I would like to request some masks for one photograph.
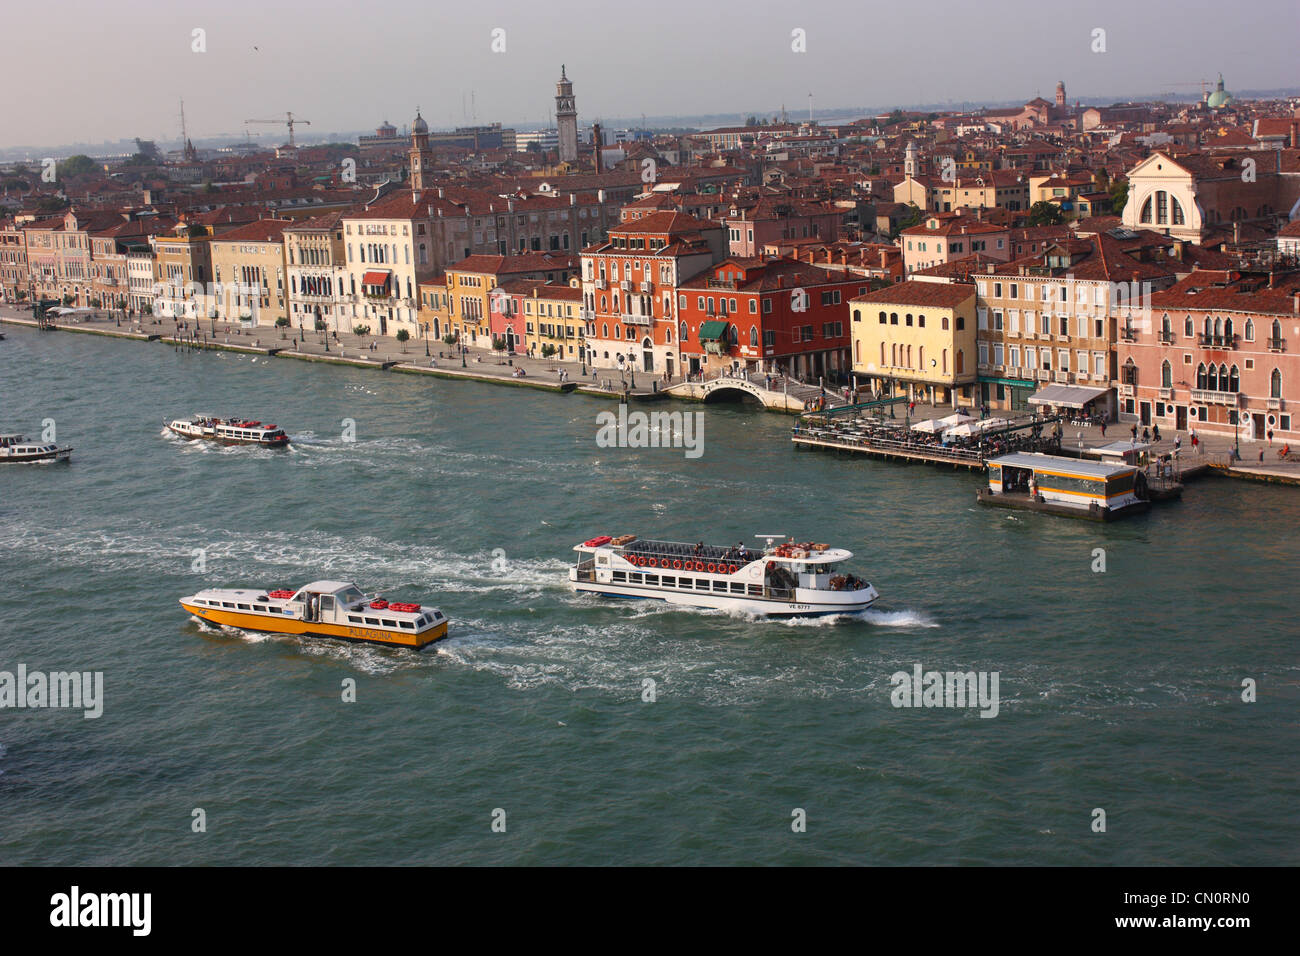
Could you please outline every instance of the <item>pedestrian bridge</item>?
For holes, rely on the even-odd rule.
[[[729,401],[746,396],[757,399],[768,409],[798,413],[802,413],[806,401],[821,394],[819,387],[806,385],[781,378],[772,381],[773,389],[766,388],[767,379],[760,374],[757,381],[750,377],[721,375],[701,381],[689,381],[673,385],[662,391],[674,397],[706,402]],[[834,404],[833,392],[827,392],[828,403]]]

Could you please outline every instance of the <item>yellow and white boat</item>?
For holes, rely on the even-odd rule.
[[[182,607],[201,620],[251,631],[335,639],[419,650],[446,636],[449,622],[438,608],[368,598],[353,583],[323,580],[310,583],[298,590],[205,589],[179,600]]]

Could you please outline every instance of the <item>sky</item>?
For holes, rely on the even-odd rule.
[[[0,108],[0,148],[178,137],[181,97],[192,139],[252,132],[263,146],[283,142],[284,129],[243,122],[293,113],[312,122],[308,134],[372,129],[386,118],[401,129],[419,108],[433,129],[496,121],[520,129],[547,126],[562,62],[574,84],[580,125],[611,117],[734,114],[736,124],[752,113],[808,115],[809,97],[817,109],[1052,98],[1057,80],[1064,80],[1069,97],[1120,99],[1170,92],[1195,95],[1222,71],[1229,90],[1300,87],[1294,44],[1300,33],[1300,4],[1295,1],[1096,0],[1058,5],[1018,0],[925,0],[921,3],[848,0],[616,0],[612,2],[388,0],[367,4],[334,0],[228,0],[218,5],[181,0],[46,0],[4,11],[6,76],[11,80]]]

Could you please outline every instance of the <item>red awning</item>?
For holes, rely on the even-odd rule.
[[[382,286],[387,285],[389,281],[390,273],[386,271],[367,271],[363,277],[363,284],[371,286]]]

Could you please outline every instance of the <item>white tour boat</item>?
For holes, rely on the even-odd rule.
[[[247,444],[279,448],[286,447],[290,441],[285,432],[273,424],[267,424],[257,421],[235,418],[223,419],[208,415],[197,415],[191,419],[178,419],[165,423],[165,427],[174,434],[187,439],[201,439],[215,441],[225,444]]]
[[[853,613],[868,609],[879,597],[870,583],[840,571],[838,566],[852,558],[852,552],[816,543],[797,543],[792,540],[777,543],[779,536],[759,535],[767,541],[763,548],[725,547],[644,539],[629,534],[617,537],[599,536],[574,547],[578,559],[568,574],[574,591],[618,597],[656,599],[675,604],[771,616],[810,616]]]
[[[0,434],[0,462],[45,462],[68,461],[73,448],[69,447],[60,447],[51,442],[33,442],[26,439],[20,433]]]
[[[362,642],[418,650],[446,636],[449,622],[439,609],[367,597],[351,582],[315,581],[298,590],[206,589],[180,599],[180,604],[198,619],[245,630]]]

